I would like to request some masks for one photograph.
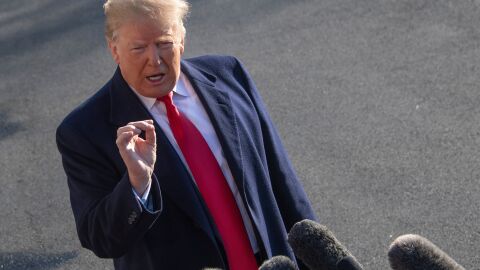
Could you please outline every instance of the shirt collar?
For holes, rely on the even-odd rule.
[[[189,96],[189,94],[185,86],[184,76],[186,76],[182,73],[181,73],[177,82],[172,91],[174,92],[174,97],[175,95],[186,96],[184,97]],[[134,88],[130,85],[129,86],[138,97],[148,110],[151,110],[157,100],[156,98],[146,97],[142,95]]]

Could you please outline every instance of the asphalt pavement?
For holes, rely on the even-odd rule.
[[[250,72],[283,139],[284,144],[321,222],[330,228],[367,269],[389,269],[386,253],[389,243],[400,234],[417,233],[431,240],[467,269],[480,269],[480,104],[480,0],[262,0],[193,0],[187,24],[186,57],[208,54],[225,54],[237,56]],[[66,114],[101,87],[113,74],[115,67],[106,48],[103,32],[102,1],[0,0],[0,269],[113,269],[111,260],[100,259],[80,246],[75,230],[66,180],[55,143],[55,129]]]

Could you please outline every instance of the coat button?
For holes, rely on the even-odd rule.
[[[135,222],[137,217],[137,213],[134,211],[133,210],[128,218],[128,224],[131,225]]]

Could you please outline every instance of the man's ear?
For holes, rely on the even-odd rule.
[[[118,65],[119,63],[118,46],[117,42],[110,39],[107,39],[108,46],[113,59]]]
[[[181,40],[180,45],[181,46],[180,49],[180,54],[183,55],[184,51],[185,42],[185,38],[184,36]]]

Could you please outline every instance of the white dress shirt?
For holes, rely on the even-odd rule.
[[[240,193],[233,179],[233,176],[226,160],[221,146],[215,131],[207,113],[200,100],[197,94],[194,90],[190,82],[182,72],[178,81],[173,90],[173,103],[180,111],[184,115],[192,122],[202,135],[210,148],[218,163],[232,192],[243,220],[252,248],[255,253],[259,251],[253,228],[252,223],[248,214]],[[163,102],[157,101],[156,98],[151,98],[140,95],[135,89],[130,86],[153,117],[173,146],[188,170],[188,165],[178,145],[169,125],[166,108]],[[141,199],[136,193],[138,199],[143,203],[146,203],[150,190],[150,185]]]

